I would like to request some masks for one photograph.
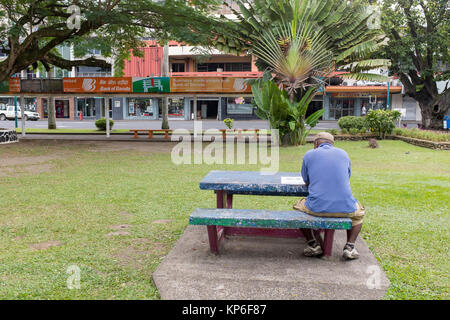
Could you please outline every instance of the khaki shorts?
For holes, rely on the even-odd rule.
[[[357,210],[351,213],[317,213],[310,210],[305,206],[306,198],[302,198],[295,204],[294,204],[293,208],[299,211],[301,211],[314,216],[323,217],[347,217],[351,219],[352,221],[352,226],[356,226],[360,224],[362,224],[364,215],[365,215],[365,209],[358,201],[356,202]]]

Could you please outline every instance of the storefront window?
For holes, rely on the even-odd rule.
[[[77,117],[80,117],[82,113],[83,118],[86,117],[90,117],[94,118],[96,116],[95,99],[93,98],[77,98]]]
[[[372,109],[385,109],[387,104],[386,103],[386,98],[384,97],[378,97],[374,96],[370,98],[363,98],[361,101],[361,106],[365,106],[367,110],[367,112]]]
[[[251,103],[251,98],[235,97],[237,98],[227,98],[227,114],[239,114],[252,115],[253,113],[253,106]]]
[[[56,118],[69,118],[69,101],[67,100],[55,100],[55,106]]]
[[[154,109],[153,100],[150,98],[128,98],[127,101],[127,105],[126,116],[129,117],[153,117],[154,113]]]
[[[354,114],[354,108],[355,100],[353,99],[331,99],[330,104],[329,115],[329,119],[332,120],[337,120],[342,117],[345,116],[353,116]]]
[[[1,97],[0,100],[0,110],[6,110],[8,104],[9,105],[13,105],[13,98],[7,97]]]
[[[54,101],[55,105],[55,108],[56,118],[68,118],[70,117],[69,108],[69,101],[67,100],[60,100],[58,99]],[[42,99],[42,103],[44,114],[44,118],[48,118],[48,100],[46,99]]]
[[[37,112],[37,102],[36,98],[24,98],[25,102],[25,106],[24,110],[33,112]]]
[[[184,117],[184,99],[182,98],[171,98],[170,100],[169,98],[168,109],[168,113],[169,117]]]

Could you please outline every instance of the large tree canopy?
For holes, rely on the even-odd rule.
[[[384,55],[392,60],[391,73],[398,75],[404,86],[406,94],[417,100],[421,108],[423,128],[442,129],[442,120],[450,108],[450,89],[447,84],[442,93],[438,92],[437,82],[448,80],[450,76],[449,64],[450,20],[450,11],[447,0],[382,0],[382,26],[389,39]]]
[[[48,70],[53,66],[69,69],[74,66],[108,66],[107,62],[91,57],[72,61],[63,58],[55,48],[60,45],[76,44],[76,54],[81,57],[93,47],[101,47],[103,56],[115,56],[119,62],[129,55],[130,49],[136,49],[142,46],[141,40],[145,37],[154,37],[160,40],[171,38],[200,44],[207,35],[206,29],[215,24],[220,31],[220,26],[209,14],[216,6],[216,0],[197,0],[188,2],[183,0],[167,0],[163,1],[141,0],[7,0],[0,0],[0,48],[8,57],[0,63],[0,81],[30,66],[37,67],[40,63]],[[80,10],[70,10],[70,5],[76,5]],[[77,25],[77,12],[79,12],[79,25]]]
[[[335,69],[346,69],[352,73],[347,76],[359,79],[381,80],[379,75],[362,74],[361,71],[365,71],[386,65],[387,61],[383,59],[369,59],[371,55],[382,47],[383,34],[380,28],[372,21],[374,17],[372,12],[368,8],[367,1],[313,0],[235,0],[236,5],[240,8],[238,12],[230,8],[237,17],[232,19],[221,16],[228,24],[225,32],[213,32],[214,36],[211,40],[211,45],[222,51],[237,54],[244,52],[254,53],[256,47],[260,46],[261,40],[267,37],[267,33],[280,34],[276,29],[291,22],[310,26],[316,34],[320,34],[326,39],[325,48],[331,53]],[[262,70],[266,69],[268,62],[258,58],[257,65]],[[283,39],[277,39],[281,43]]]

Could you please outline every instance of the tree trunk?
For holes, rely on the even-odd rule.
[[[50,97],[49,96],[47,105],[48,113],[48,129],[56,129],[56,119],[55,102],[54,97]]]
[[[165,44],[163,50],[163,57],[162,76],[164,77],[168,77],[169,75],[169,63],[168,54],[169,48],[168,44]],[[162,118],[163,116],[162,123],[162,129],[169,129],[168,114],[168,97],[165,97],[161,100],[163,100],[162,111]]]
[[[443,106],[438,103],[436,105],[434,100],[430,102],[418,102],[421,110],[422,120],[422,128],[426,129],[441,130],[443,129],[443,117],[447,114],[448,110],[448,106]]]
[[[162,114],[163,118],[162,120],[162,124],[161,128],[164,129],[169,129],[168,116],[168,97],[163,97],[162,102]]]

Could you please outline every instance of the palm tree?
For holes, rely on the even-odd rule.
[[[257,56],[257,65],[260,70],[270,70],[275,72],[278,81],[286,84],[290,83],[287,89],[302,87],[301,82],[308,82],[302,69],[313,77],[318,75],[316,70],[311,73],[310,67],[317,64],[321,70],[323,63],[332,61],[332,69],[344,70],[350,72],[344,77],[349,77],[359,80],[386,80],[386,78],[376,74],[370,74],[365,71],[388,65],[389,61],[385,59],[370,59],[370,55],[380,49],[383,45],[384,36],[381,30],[371,28],[372,13],[367,11],[367,5],[360,1],[324,0],[236,0],[235,3],[240,7],[239,12],[230,7],[237,19],[229,19],[222,29],[211,32],[214,36],[211,41],[211,45],[222,51],[235,54],[245,52]],[[292,78],[298,74],[297,80]],[[312,55],[319,56],[314,59]]]
[[[288,111],[287,120],[274,122],[289,125],[291,140],[296,144],[305,142],[306,124],[315,125],[324,111],[314,113],[310,118],[305,119],[307,107],[322,82],[336,69],[349,71],[345,76],[360,80],[386,80],[386,78],[376,74],[368,74],[368,70],[387,65],[388,61],[384,59],[370,59],[370,55],[381,47],[383,35],[380,30],[371,29],[368,22],[371,18],[371,13],[367,12],[363,3],[358,1],[349,2],[340,0],[256,0],[252,2],[245,0],[236,0],[241,12],[234,11],[238,21],[229,21],[227,27],[231,31],[221,36],[217,34],[213,42],[219,50],[232,53],[245,51],[257,57],[258,69],[267,71],[280,88],[288,92],[289,100],[284,105]],[[260,83],[252,81],[252,91],[264,89]],[[266,118],[270,119],[265,108],[260,114],[266,114]],[[274,128],[285,132],[287,128]],[[260,104],[256,103],[260,109]]]

